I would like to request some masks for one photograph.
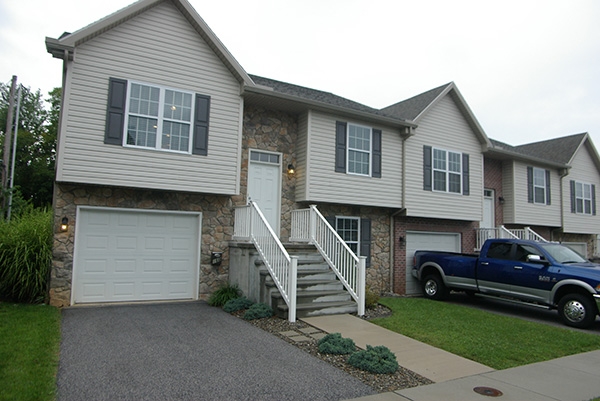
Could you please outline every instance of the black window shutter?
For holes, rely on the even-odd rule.
[[[109,86],[107,104],[107,111],[104,144],[121,145],[123,144],[123,135],[125,119],[125,111],[127,87],[127,81],[122,79],[113,78],[109,78]]]
[[[427,191],[432,191],[432,146],[424,146],[423,149],[423,189]]]
[[[463,195],[469,195],[470,193],[470,189],[469,182],[470,184],[469,171],[469,154],[464,154],[462,155],[463,179]]]
[[[206,156],[208,153],[208,133],[210,109],[210,96],[196,94],[196,98],[194,122],[193,144],[192,153],[198,155],[202,155]]]
[[[338,121],[336,123],[336,138],[335,161],[335,172],[346,173],[346,141],[347,136],[346,131],[347,123]]]
[[[546,204],[549,205],[551,204],[551,193],[550,188],[551,190],[550,179],[550,172],[549,170],[545,170],[546,184]]]
[[[372,177],[377,178],[381,178],[382,153],[382,131],[378,129],[372,129],[373,138],[372,139],[373,143],[372,150],[373,148],[372,157]]]
[[[360,225],[360,256],[366,256],[366,267],[369,267],[371,264],[371,220],[366,218],[361,218]]]
[[[571,213],[576,213],[576,183],[574,180],[570,180],[570,188],[571,208]]]
[[[331,226],[335,231],[336,229],[336,220],[335,216],[326,216],[325,218],[326,220]]]
[[[591,186],[591,194],[592,200],[591,198],[592,206],[592,214],[595,215],[596,215],[596,201],[595,186],[593,183]]]
[[[534,200],[533,181],[533,167],[527,167],[527,182],[528,198],[528,202],[533,204]]]

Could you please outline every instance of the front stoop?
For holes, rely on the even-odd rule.
[[[304,317],[334,314],[353,313],[357,312],[357,305],[345,288],[314,246],[308,245],[286,244],[285,247],[292,256],[298,256],[298,272],[297,305],[296,315],[300,318]],[[261,272],[261,302],[270,304],[276,315],[284,319],[288,319],[288,307],[267,271],[264,268]]]

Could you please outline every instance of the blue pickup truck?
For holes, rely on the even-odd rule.
[[[420,281],[425,297],[441,301],[446,298],[450,290],[463,291],[469,294],[481,294],[556,309],[563,322],[567,325],[580,328],[588,328],[594,323],[600,308],[600,265],[591,263],[569,248],[557,243],[544,243],[533,241],[510,239],[489,239],[484,244],[479,255],[431,251],[416,251],[412,275]]]

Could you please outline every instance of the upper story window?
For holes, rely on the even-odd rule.
[[[585,184],[580,182],[576,182],[576,213],[588,214],[590,215],[592,214],[592,210],[591,206],[592,202],[591,191],[591,184]]]
[[[465,195],[469,195],[470,191],[469,154],[450,151],[425,145],[423,148],[423,189],[427,191],[445,192]]]
[[[371,135],[371,128],[356,125],[348,123],[348,164],[347,169],[348,173],[366,175],[370,175],[371,145],[372,140]]]
[[[190,144],[193,103],[193,94],[191,93],[137,83],[131,83],[129,86],[127,116],[128,117],[126,143],[127,145],[183,152],[190,153]]]
[[[528,198],[528,203],[551,205],[550,184],[550,172],[551,171],[535,167],[527,167]]]
[[[433,150],[433,190],[438,191],[456,193],[460,194],[462,191],[461,185],[462,179],[462,167],[461,163],[462,155],[458,153],[435,148]]]
[[[381,153],[382,131],[378,129],[351,123],[336,121],[335,171],[340,173],[353,174],[377,178],[381,178]]]
[[[571,193],[571,209],[572,213],[588,215],[596,215],[595,185],[572,180],[570,181]]]
[[[210,106],[210,96],[195,94],[188,91],[110,77],[109,84],[106,129],[104,143],[114,145],[173,151],[201,155],[207,155],[208,149],[208,137]]]
[[[533,179],[534,199],[534,203],[546,203],[546,177],[545,170],[537,168],[533,168]]]

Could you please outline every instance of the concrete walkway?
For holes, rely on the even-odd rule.
[[[435,382],[435,384],[422,386],[369,396],[355,399],[362,401],[454,401],[483,401],[494,397],[506,401],[520,400],[537,401],[587,401],[600,395],[600,350],[509,369],[497,371],[491,368],[425,344],[383,328],[351,315],[336,315],[305,318],[301,320],[328,333],[339,332],[343,337],[352,338],[358,347],[364,348],[368,345],[384,345],[394,352],[400,365]]]

